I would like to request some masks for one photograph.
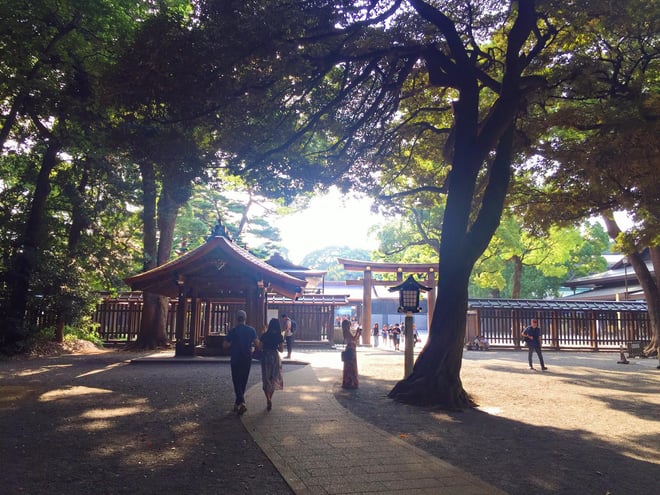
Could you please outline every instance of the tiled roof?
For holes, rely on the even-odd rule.
[[[234,270],[233,275],[234,279],[225,283],[232,284],[238,276],[245,278],[254,278],[254,283],[261,279],[267,284],[271,284],[274,291],[289,296],[294,295],[305,286],[306,282],[275,268],[224,236],[209,237],[205,244],[183,255],[164,264],[124,280],[134,290],[144,290],[172,297],[177,295],[177,277],[187,274],[194,273],[199,276],[206,276],[217,288],[223,285],[223,271],[219,271],[224,265],[232,266]],[[211,268],[215,263],[220,265],[215,269],[219,276],[211,277]]]
[[[647,312],[647,306],[646,301],[600,301],[555,299],[541,300],[519,299],[469,299],[468,307],[472,309],[486,308],[527,309],[553,310],[610,311]]]
[[[326,294],[306,294],[298,297],[294,302],[292,299],[282,296],[269,294],[268,299],[269,303],[284,303],[307,304],[329,304],[344,305],[348,304],[348,295]]]

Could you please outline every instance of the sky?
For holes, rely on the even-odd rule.
[[[372,250],[378,248],[378,242],[374,235],[370,236],[367,232],[370,226],[384,223],[384,218],[370,211],[372,202],[369,198],[344,197],[334,188],[329,194],[313,198],[308,208],[304,210],[280,219],[276,223],[281,232],[283,243],[288,252],[288,260],[299,265],[304,257],[311,252],[332,246],[347,246],[353,248]]]
[[[332,246],[345,246],[358,249],[374,250],[379,246],[375,235],[368,235],[370,226],[386,224],[387,219],[370,211],[372,200],[365,197],[343,196],[334,188],[324,196],[319,195],[312,199],[307,209],[277,220],[276,225],[280,228],[284,246],[287,250],[286,258],[296,264],[300,264],[305,256],[311,252]],[[627,230],[631,225],[631,220],[624,214],[615,212],[615,217],[621,228]]]

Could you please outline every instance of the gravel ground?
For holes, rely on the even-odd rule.
[[[234,400],[228,364],[172,364],[128,365],[127,360],[137,355],[119,352],[90,353],[85,349],[76,349],[80,354],[0,361],[0,423],[4,431],[0,443],[3,494],[178,494],[291,494],[290,489],[230,410]],[[544,353],[549,372],[527,370],[526,353],[509,351],[466,352],[461,376],[465,387],[475,397],[481,408],[460,413],[415,408],[393,402],[385,396],[403,372],[403,353],[360,348],[358,353],[361,381],[358,391],[341,390],[339,352],[294,352],[294,357],[311,361],[319,376],[336,376],[335,397],[354,414],[454,465],[472,473],[513,495],[574,494],[655,495],[660,477],[660,371],[655,369],[658,360],[632,360],[630,365],[616,365],[617,354]],[[259,383],[260,374],[254,367],[249,386]]]
[[[1,493],[5,495],[26,494],[106,495],[125,494],[291,494],[289,487],[247,432],[238,417],[232,412],[233,396],[229,365],[225,364],[170,365],[166,364],[128,365],[127,361],[137,355],[112,352],[102,354],[65,356],[0,362],[0,421],[3,431],[0,443]],[[251,374],[249,386],[260,380],[260,371]]]
[[[619,354],[597,353],[543,352],[549,370],[545,372],[528,370],[526,351],[465,351],[461,376],[465,389],[474,396],[480,408],[458,413],[416,408],[395,403],[385,396],[403,374],[403,353],[364,351],[358,354],[361,380],[360,389],[348,392],[336,387],[335,394],[340,403],[358,416],[393,434],[513,495],[573,494],[586,495],[657,495],[660,491],[660,373],[657,359],[634,359],[627,365],[616,364]]]

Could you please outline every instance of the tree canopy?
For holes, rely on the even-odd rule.
[[[660,201],[657,172],[660,162],[660,145],[657,138],[660,131],[660,46],[658,42],[659,16],[654,5],[656,15],[647,15],[647,3],[634,0],[613,5],[585,3],[583,11],[575,16],[582,26],[579,36],[565,36],[556,54],[557,60],[571,63],[549,64],[547,69],[553,89],[544,105],[530,115],[526,122],[525,135],[532,144],[526,154],[530,158],[520,168],[520,173],[527,179],[515,193],[518,210],[525,216],[527,224],[546,228],[550,225],[573,223],[590,216],[601,215],[611,237],[629,258],[644,290],[654,335],[648,351],[655,352],[660,342]],[[614,211],[625,212],[634,225],[624,232],[614,220]],[[656,275],[652,276],[639,254],[649,248]]]
[[[130,213],[120,211],[133,193],[126,185],[134,176],[115,168],[116,163],[104,144],[104,122],[108,117],[107,108],[98,102],[99,86],[104,72],[116,59],[116,47],[133,36],[134,20],[144,14],[146,6],[122,0],[113,5],[101,1],[79,2],[28,2],[15,0],[1,3],[0,12],[3,22],[0,32],[0,97],[2,118],[0,130],[3,216],[10,220],[4,225],[2,294],[3,298],[0,349],[10,352],[22,349],[31,330],[24,325],[25,314],[37,311],[58,315],[58,325],[80,314],[88,299],[84,296],[93,288],[100,289],[116,280],[131,252],[120,249],[131,245],[131,223],[120,220],[130,218]]]
[[[176,218],[199,230],[209,213],[198,215],[190,195],[209,177],[236,177],[251,198],[269,198],[288,205],[296,195],[333,184],[370,193],[410,216],[421,228],[417,255],[436,253],[439,268],[439,293],[430,335],[412,373],[391,392],[396,401],[461,408],[473,404],[459,379],[470,274],[499,228],[514,170],[522,177],[514,183],[512,207],[533,226],[553,216],[533,214],[557,201],[572,208],[546,210],[567,221],[618,208],[629,209],[642,226],[634,235],[634,244],[657,242],[657,147],[648,139],[657,134],[657,18],[645,19],[639,1],[613,3],[534,1],[465,1],[379,0],[372,2],[313,0],[296,2],[219,0],[146,2],[11,1],[2,5],[0,94],[2,114],[2,214],[9,221],[1,233],[5,300],[0,346],[6,349],[24,340],[26,330],[22,325],[31,290],[75,286],[63,274],[87,274],[107,263],[106,281],[117,280],[121,265],[106,261],[119,250],[127,265],[140,259],[145,268],[167,261],[184,236],[176,231]],[[628,142],[652,144],[628,153],[625,173],[614,166]],[[399,231],[384,232],[387,249],[396,250]],[[41,267],[53,267],[43,284],[36,284]],[[143,328],[160,319],[157,310],[148,313]],[[235,229],[242,233],[248,213],[244,208]],[[240,211],[229,203],[224,215]]]

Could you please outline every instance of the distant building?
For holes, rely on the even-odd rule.
[[[617,260],[613,262],[607,271],[583,277],[574,278],[563,284],[574,292],[570,295],[563,298],[566,299],[596,300],[609,301],[645,300],[644,292],[632,267],[625,256],[619,256]],[[654,275],[654,269],[650,257],[649,251],[645,250],[642,255],[650,274]]]
[[[312,269],[292,263],[277,253],[269,258],[266,263],[276,269],[298,279],[304,280],[306,284],[301,294],[294,299],[284,296],[274,294],[269,296],[267,305],[269,314],[268,318],[273,317],[281,317],[284,313],[293,318],[297,323],[296,339],[300,341],[323,341],[334,342],[335,338],[334,324],[335,316],[341,308],[345,308],[348,303],[348,295],[346,291],[340,292],[326,292],[325,271]]]

